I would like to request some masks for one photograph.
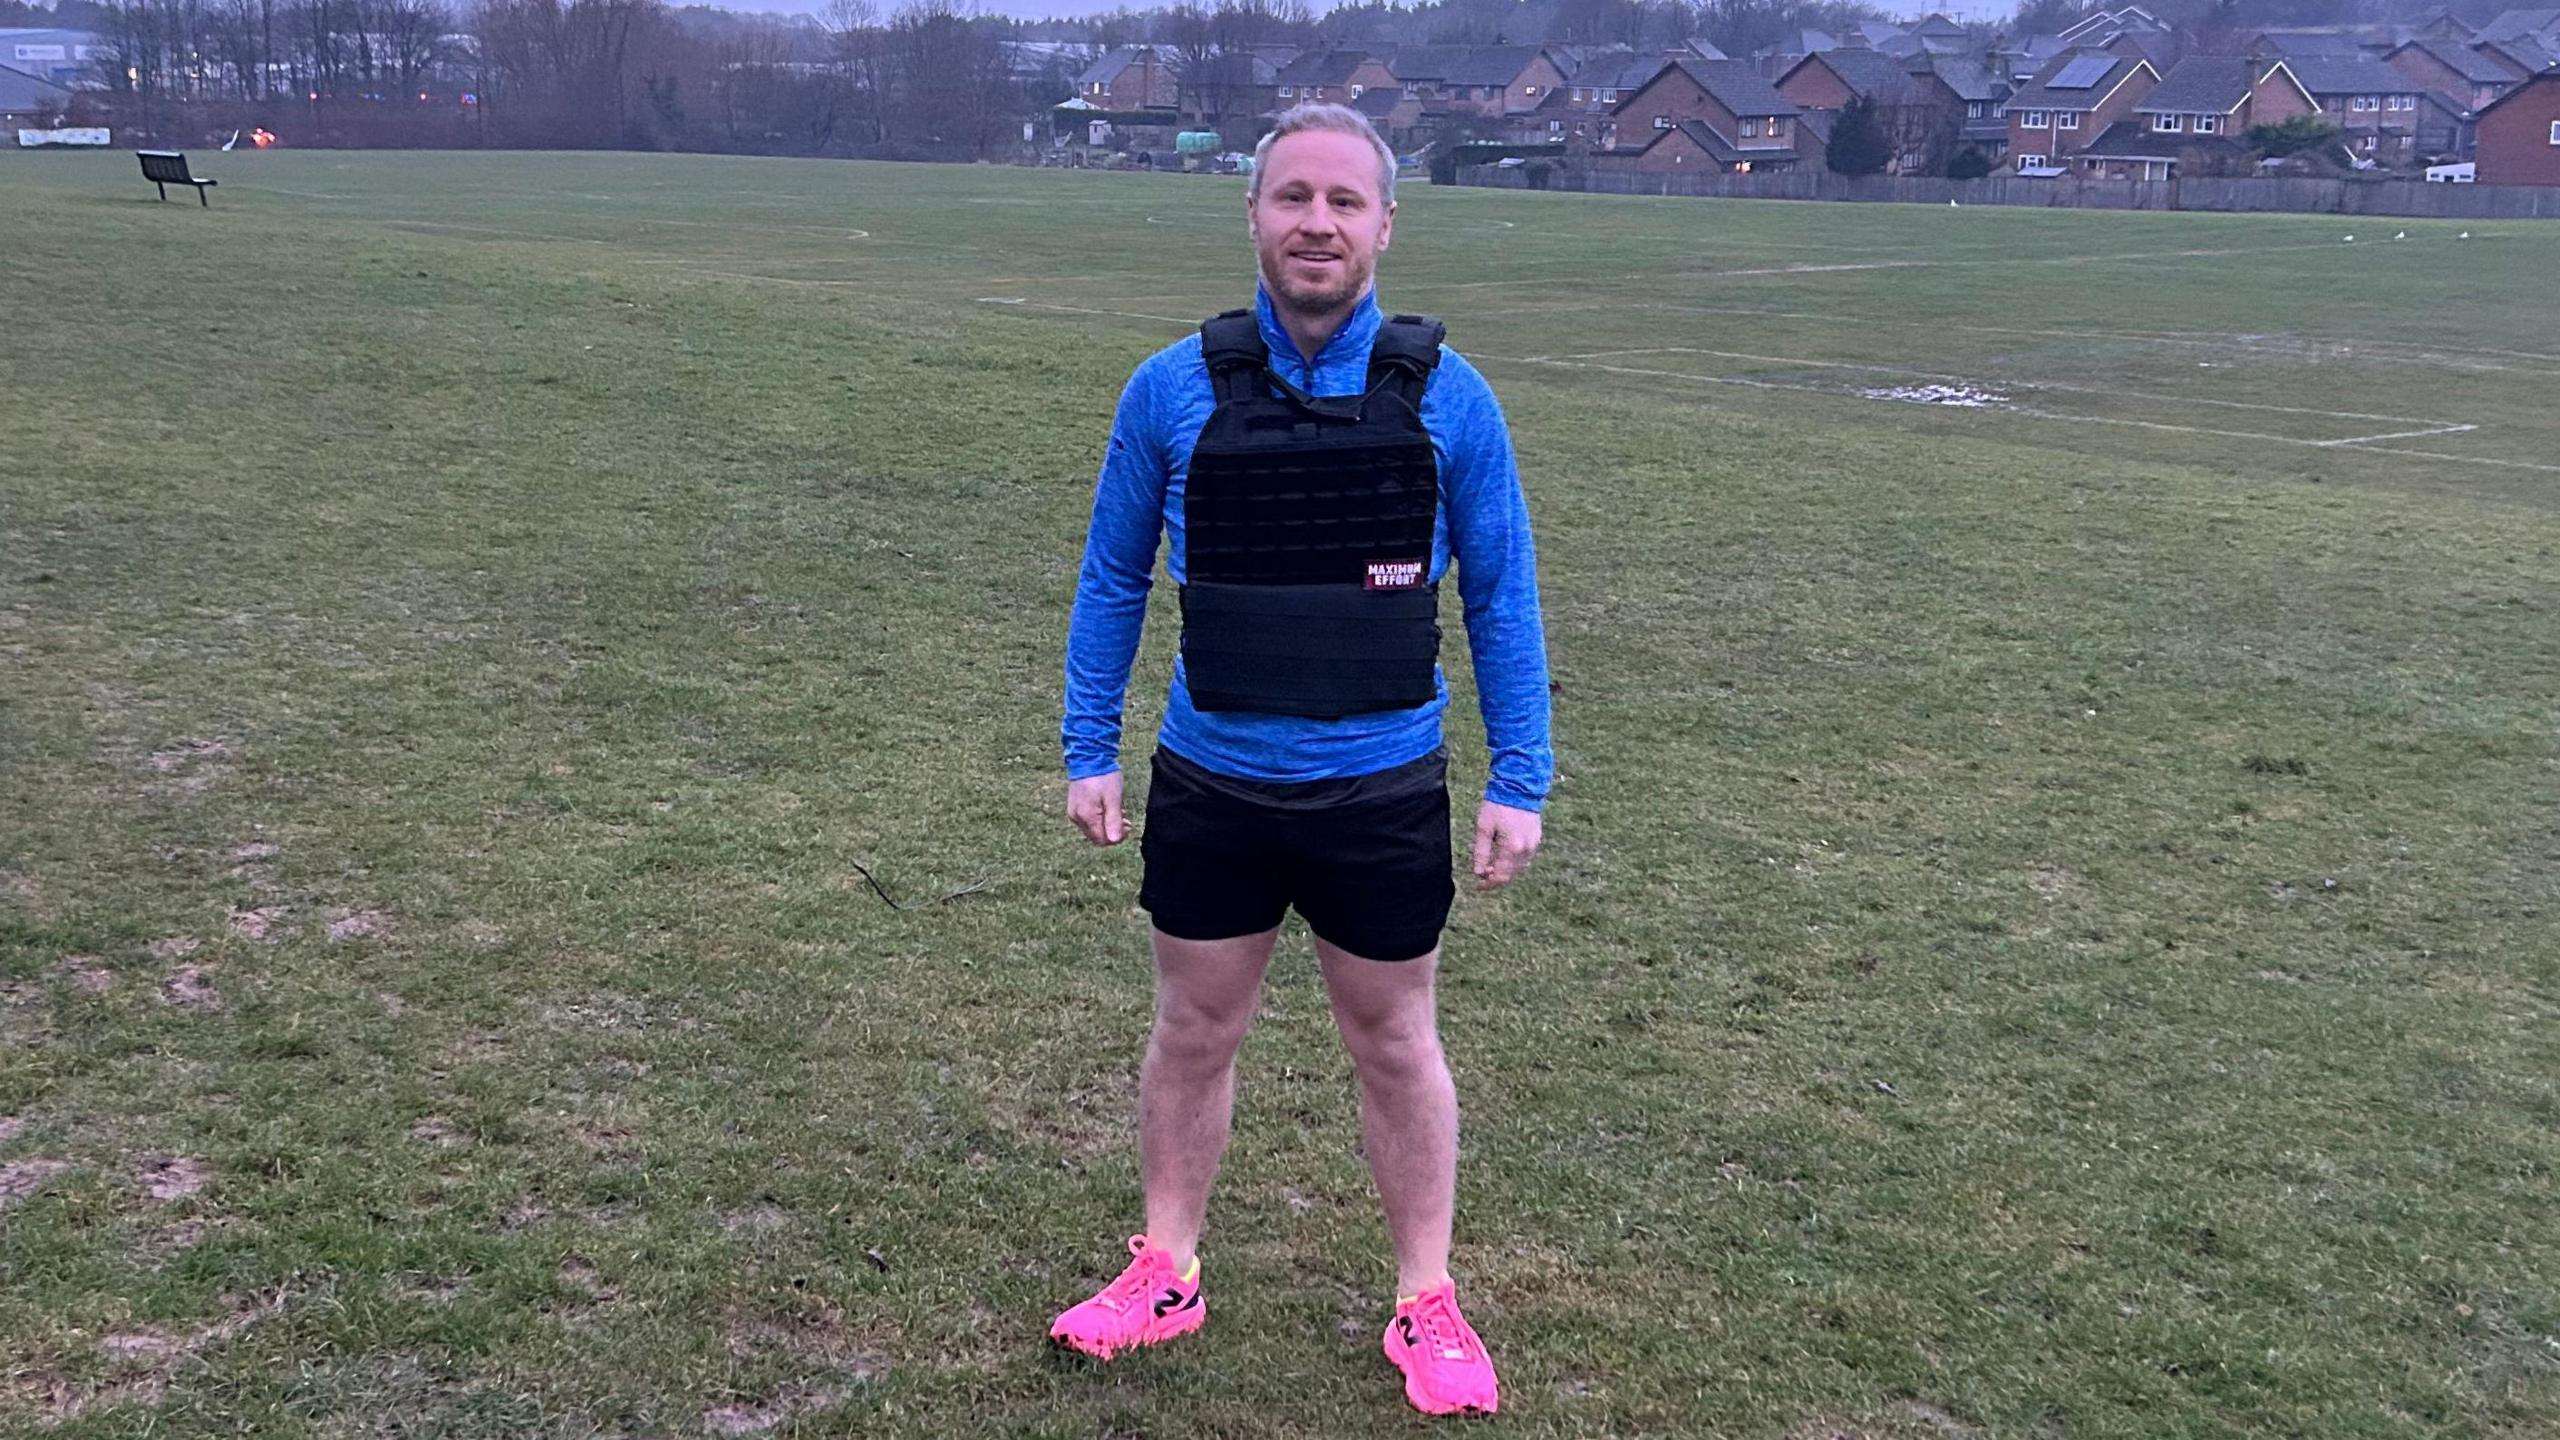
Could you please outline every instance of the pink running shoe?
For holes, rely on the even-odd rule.
[[[1139,1235],[1128,1240],[1133,1263],[1094,1296],[1062,1313],[1052,1325],[1051,1343],[1106,1362],[1124,1350],[1161,1343],[1196,1330],[1206,1317],[1200,1293],[1200,1262],[1195,1255],[1187,1276],[1177,1276],[1170,1256]]]
[[[1400,1302],[1383,1338],[1386,1355],[1404,1373],[1407,1398],[1416,1409],[1430,1415],[1493,1414],[1499,1409],[1495,1371],[1480,1338],[1458,1310],[1452,1281],[1445,1283]]]

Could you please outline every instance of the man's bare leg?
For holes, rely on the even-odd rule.
[[[1408,962],[1379,962],[1356,957],[1319,939],[1316,946],[1338,1028],[1354,1062],[1361,1090],[1364,1142],[1397,1257],[1399,1295],[1414,1295],[1448,1280],[1454,1201],[1458,1116],[1455,1092],[1437,1033],[1434,983],[1439,950]]]
[[[1189,941],[1152,931],[1157,978],[1157,1010],[1141,1075],[1140,1136],[1147,1237],[1171,1257],[1178,1273],[1191,1264],[1204,1221],[1208,1195],[1230,1135],[1237,1054],[1256,1012],[1261,985],[1278,933],[1274,930],[1219,941]]]

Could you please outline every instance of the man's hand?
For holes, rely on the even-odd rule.
[[[1106,774],[1070,781],[1067,796],[1068,817],[1087,839],[1100,847],[1121,844],[1128,832],[1122,813],[1123,777],[1118,770]]]
[[[1473,869],[1480,893],[1490,893],[1511,883],[1525,868],[1542,843],[1542,824],[1540,814],[1487,801],[1480,808],[1475,830]]]

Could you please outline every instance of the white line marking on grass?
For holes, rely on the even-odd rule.
[[[235,182],[237,188],[320,200],[339,201],[360,198],[354,195],[313,192],[247,182]]]
[[[1688,347],[1650,347],[1547,357],[1560,361],[1648,355],[1699,355],[1764,363],[1894,374],[1965,384],[2000,384],[2020,388],[2148,400],[2175,405],[2199,405],[2330,418],[2397,422],[2442,428],[2449,423],[2434,418],[2352,412],[2176,395],[2019,378],[1966,376],[1896,366],[1767,355]]]
[[[2554,465],[2363,445],[2361,440],[2385,437],[2362,437],[2346,440],[2318,440],[2274,434],[2063,412],[2013,404],[1998,407],[2004,413],[2076,423],[2090,423],[2212,437],[2255,440],[2307,448],[2354,447],[2358,453],[2407,455],[2449,461],[2560,473],[2560,465]],[[1820,386],[1598,363],[1586,360],[1469,354],[1469,360],[1530,364],[1620,374],[1686,380],[1699,383],[1810,394],[1891,404],[1908,403],[1885,396],[1870,396]],[[2478,428],[2463,426],[2424,432],[2431,434]],[[1882,367],[1849,366],[1844,368],[1873,369]]]
[[[2426,437],[2475,431],[2480,427],[2475,424],[2448,423],[2431,428],[2343,438],[2317,442],[2325,446],[2357,446],[2377,441]]]
[[[978,303],[995,303],[1016,305],[1032,309],[1074,314],[1081,314],[1155,321],[1195,328],[1200,322],[1196,319],[1117,310],[1072,306],[1021,299],[983,299]]]

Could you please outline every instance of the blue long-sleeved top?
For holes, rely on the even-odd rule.
[[[1429,578],[1438,583],[1455,560],[1491,760],[1486,799],[1527,810],[1540,809],[1552,779],[1548,677],[1530,523],[1504,419],[1489,386],[1472,366],[1444,346],[1420,409],[1438,458],[1440,491]],[[1196,333],[1143,361],[1125,386],[1100,474],[1068,637],[1063,748],[1071,780],[1118,769],[1123,701],[1143,622],[1159,536],[1169,536],[1165,568],[1177,586],[1186,580],[1184,498],[1190,452],[1216,404]],[[1327,719],[1194,708],[1178,661],[1158,738],[1163,747],[1213,771],[1244,779],[1291,782],[1359,776],[1419,759],[1439,748],[1448,691],[1443,677],[1425,706]],[[1274,372],[1311,395],[1349,395],[1365,389],[1369,354],[1383,318],[1372,294],[1364,299],[1310,363],[1299,351],[1260,291],[1254,307]]]

